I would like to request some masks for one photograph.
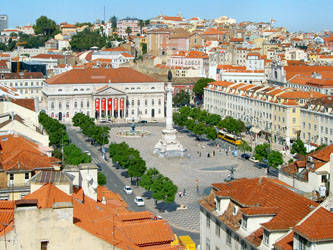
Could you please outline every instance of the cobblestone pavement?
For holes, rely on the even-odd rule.
[[[235,175],[236,178],[264,176],[267,172],[263,169],[257,169],[252,163],[230,155],[226,155],[225,151],[220,149],[215,146],[209,146],[206,142],[198,141],[192,136],[186,133],[178,133],[177,138],[187,150],[187,157],[181,158],[171,158],[173,159],[160,158],[152,153],[154,146],[161,137],[161,127],[143,127],[152,134],[139,138],[127,138],[118,136],[117,132],[124,130],[124,128],[112,128],[110,134],[110,138],[112,142],[119,143],[123,141],[127,142],[130,146],[139,150],[141,155],[146,162],[148,168],[156,168],[164,175],[170,178],[178,187],[180,191],[186,190],[186,195],[182,197],[176,196],[175,204],[163,206],[164,213],[156,210],[155,205],[152,199],[145,199],[146,207],[160,215],[169,221],[172,225],[181,229],[197,232],[200,232],[199,223],[199,207],[197,200],[201,198],[203,194],[209,192],[209,188],[212,183],[221,182],[226,178],[229,173],[228,168],[233,166],[236,168]],[[134,191],[136,195],[144,195],[144,190],[138,186]],[[115,170],[118,175],[123,175],[125,170]],[[124,183],[130,184],[130,178],[121,177],[125,179]],[[182,203],[187,209],[178,209]],[[197,192],[197,179],[198,181],[199,192]],[[136,127],[139,131],[142,128]],[[208,158],[208,152],[211,156]]]

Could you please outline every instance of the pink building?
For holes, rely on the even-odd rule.
[[[168,61],[167,62],[167,66],[174,67],[188,68],[192,68],[198,70],[200,70],[200,76],[203,77],[207,77],[209,62],[209,58],[207,54],[203,52],[197,51],[178,51],[177,53],[169,57]]]
[[[133,18],[125,18],[127,19],[122,19],[117,22],[117,28],[118,36],[122,37],[123,38],[127,37],[126,29],[129,27],[132,31],[130,35],[131,36],[136,36],[136,35],[141,33],[139,23],[139,19]]]

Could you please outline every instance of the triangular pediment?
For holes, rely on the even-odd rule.
[[[104,96],[113,95],[126,95],[126,93],[113,87],[109,86],[104,86],[106,87],[103,87],[97,90],[96,91],[94,95],[97,96],[106,95]]]

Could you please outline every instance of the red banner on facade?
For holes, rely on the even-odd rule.
[[[100,99],[98,98],[96,98],[95,103],[95,110],[98,111],[100,110]]]
[[[120,110],[124,110],[124,98],[120,98]]]
[[[116,110],[117,112],[118,108],[118,98],[115,98],[114,101],[114,110]]]
[[[108,101],[108,110],[111,111],[112,109],[112,98],[109,98]]]
[[[102,98],[101,105],[102,106],[101,109],[103,111],[107,110],[106,109],[106,98]]]

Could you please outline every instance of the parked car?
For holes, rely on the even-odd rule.
[[[83,153],[88,154],[86,155],[91,156],[91,153],[88,151],[84,151]]]
[[[141,120],[137,123],[146,124],[147,122],[147,120]]]
[[[137,195],[134,199],[134,203],[135,202],[137,206],[144,206],[145,205],[142,197],[138,196]]]
[[[278,169],[271,166],[270,165],[267,169],[267,175],[271,176],[278,177],[279,173],[279,170]]]
[[[102,167],[101,164],[98,163],[96,164],[99,172],[102,171]]]
[[[259,161],[260,160],[256,160],[255,157],[250,157],[249,159],[251,162],[258,163]]]
[[[250,156],[249,154],[245,153],[244,152],[241,156],[243,159],[248,160],[249,160]]]
[[[260,169],[264,168],[268,168],[268,165],[265,163],[261,162],[257,162],[255,165],[256,167]]]
[[[131,187],[129,186],[125,186],[123,189],[126,194],[133,194],[133,191]]]

